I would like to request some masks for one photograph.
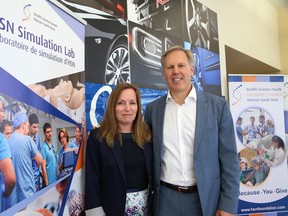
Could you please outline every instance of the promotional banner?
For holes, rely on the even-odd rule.
[[[82,167],[80,162],[75,166],[77,159],[82,160],[80,144],[85,125],[85,102],[84,49],[85,21],[75,17],[69,10],[53,0],[16,0],[6,1],[0,0],[1,5],[0,14],[0,101],[4,116],[0,129],[5,138],[1,138],[0,145],[4,145],[3,139],[11,153],[11,157],[0,155],[1,160],[8,157],[12,162],[12,166],[9,171],[16,174],[16,182],[11,191],[3,193],[10,184],[7,179],[4,169],[0,167],[1,192],[0,197],[0,215],[39,215],[42,210],[54,215],[62,215],[75,169],[79,171]],[[25,132],[18,129],[25,124]],[[66,152],[67,144],[72,151]]]
[[[254,213],[279,212],[283,212],[288,211],[288,187],[287,183],[288,179],[285,137],[283,99],[283,86],[284,76],[253,76],[229,75],[229,90],[230,106],[234,121],[239,160],[240,191],[238,213],[240,215],[246,215]]]

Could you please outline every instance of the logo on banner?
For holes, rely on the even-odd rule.
[[[285,82],[283,88],[283,96],[284,100],[286,98],[288,98],[288,82]]]
[[[23,10],[24,18],[22,18],[22,21],[25,21],[30,20],[31,14],[31,13],[29,9],[31,6],[31,4],[28,4],[24,6]]]
[[[234,101],[233,103],[232,101],[232,105],[236,105],[238,103],[242,101],[242,97],[241,88],[244,86],[241,84],[235,88],[232,92],[232,97]]]

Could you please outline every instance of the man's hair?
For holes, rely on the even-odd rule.
[[[261,115],[258,117],[265,120],[265,116],[263,115]]]
[[[43,131],[45,134],[46,130],[46,129],[51,128],[52,128],[50,124],[46,122],[43,126]]]
[[[5,129],[5,128],[7,125],[11,127],[12,127],[12,122],[6,119],[4,119],[0,125],[0,132],[2,132],[3,133]]]
[[[34,113],[33,113],[29,115],[29,123],[30,125],[35,124],[39,124],[39,120],[38,116]]]
[[[77,127],[81,133],[82,130],[82,127],[79,125],[77,125],[75,129],[75,131]]]
[[[189,50],[184,49],[182,46],[173,46],[171,47],[161,56],[161,61],[162,67],[164,70],[165,59],[169,53],[173,52],[174,51],[180,51],[184,52],[188,59],[188,60],[192,66],[194,64],[193,53]]]

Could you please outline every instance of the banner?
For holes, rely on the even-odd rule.
[[[76,140],[76,128],[80,125],[82,135],[85,127],[85,102],[84,49],[85,21],[77,18],[66,8],[55,0],[16,0],[6,1],[0,0],[1,5],[0,12],[0,100],[3,106],[4,117],[5,123],[12,123],[17,113],[21,111],[29,117],[32,113],[39,118],[39,125],[34,127],[38,130],[35,134],[28,133],[35,142],[38,151],[33,147],[34,143],[27,138],[27,134],[21,134],[29,143],[16,143],[19,148],[27,144],[27,152],[18,150],[13,144],[14,129],[8,133],[6,137],[12,157],[13,166],[16,176],[16,184],[10,196],[4,197],[0,193],[0,215],[36,215],[38,209],[47,209],[54,215],[62,215],[75,169],[80,170],[83,166],[82,160],[81,142]],[[35,152],[40,153],[42,158],[49,164],[49,159],[44,157],[42,148],[47,139],[44,126],[47,122],[51,127],[51,141],[53,152],[54,163],[56,178],[48,182],[49,186],[44,184],[44,179],[40,176],[39,171],[43,173],[42,167],[38,164],[32,167]],[[66,153],[61,154],[65,147],[59,138],[61,129],[67,131],[67,141],[70,137],[69,143],[75,143],[75,156],[69,158]],[[5,179],[0,171],[1,189],[5,185],[2,180]],[[26,164],[18,162],[25,158]],[[31,159],[31,167],[26,165]],[[17,194],[25,194],[22,198]],[[15,193],[17,199],[13,200]],[[59,168],[62,163],[64,168]],[[21,186],[26,185],[25,190]],[[46,165],[47,173],[49,168]],[[36,181],[29,181],[31,179]]]
[[[231,110],[235,124],[235,129],[239,160],[240,190],[238,214],[243,215],[255,213],[276,212],[283,212],[288,211],[288,187],[287,182],[288,178],[286,154],[284,119],[283,100],[283,86],[284,76],[253,76],[229,75],[229,94]]]

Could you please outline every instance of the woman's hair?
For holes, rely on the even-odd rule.
[[[59,132],[58,134],[58,138],[61,144],[61,140],[60,136],[61,132],[63,132],[65,137],[66,137],[67,142],[69,142],[69,136],[68,132],[66,128],[62,128]]]
[[[274,125],[271,119],[268,119],[266,122],[268,126],[273,127],[274,127]]]
[[[279,136],[275,135],[272,137],[272,142],[278,142],[278,148],[282,148],[284,151],[285,146],[284,142]]]
[[[143,148],[145,142],[149,142],[151,139],[151,133],[149,128],[147,124],[143,121],[142,114],[142,109],[139,90],[136,86],[128,83],[122,83],[117,85],[110,95],[108,101],[107,107],[104,116],[103,120],[99,129],[99,138],[105,140],[109,147],[113,147],[115,141],[117,137],[122,145],[122,137],[118,124],[116,117],[115,110],[117,103],[121,93],[127,89],[131,89],[135,91],[137,104],[138,108],[136,116],[132,126],[132,134],[133,138],[137,145]]]

